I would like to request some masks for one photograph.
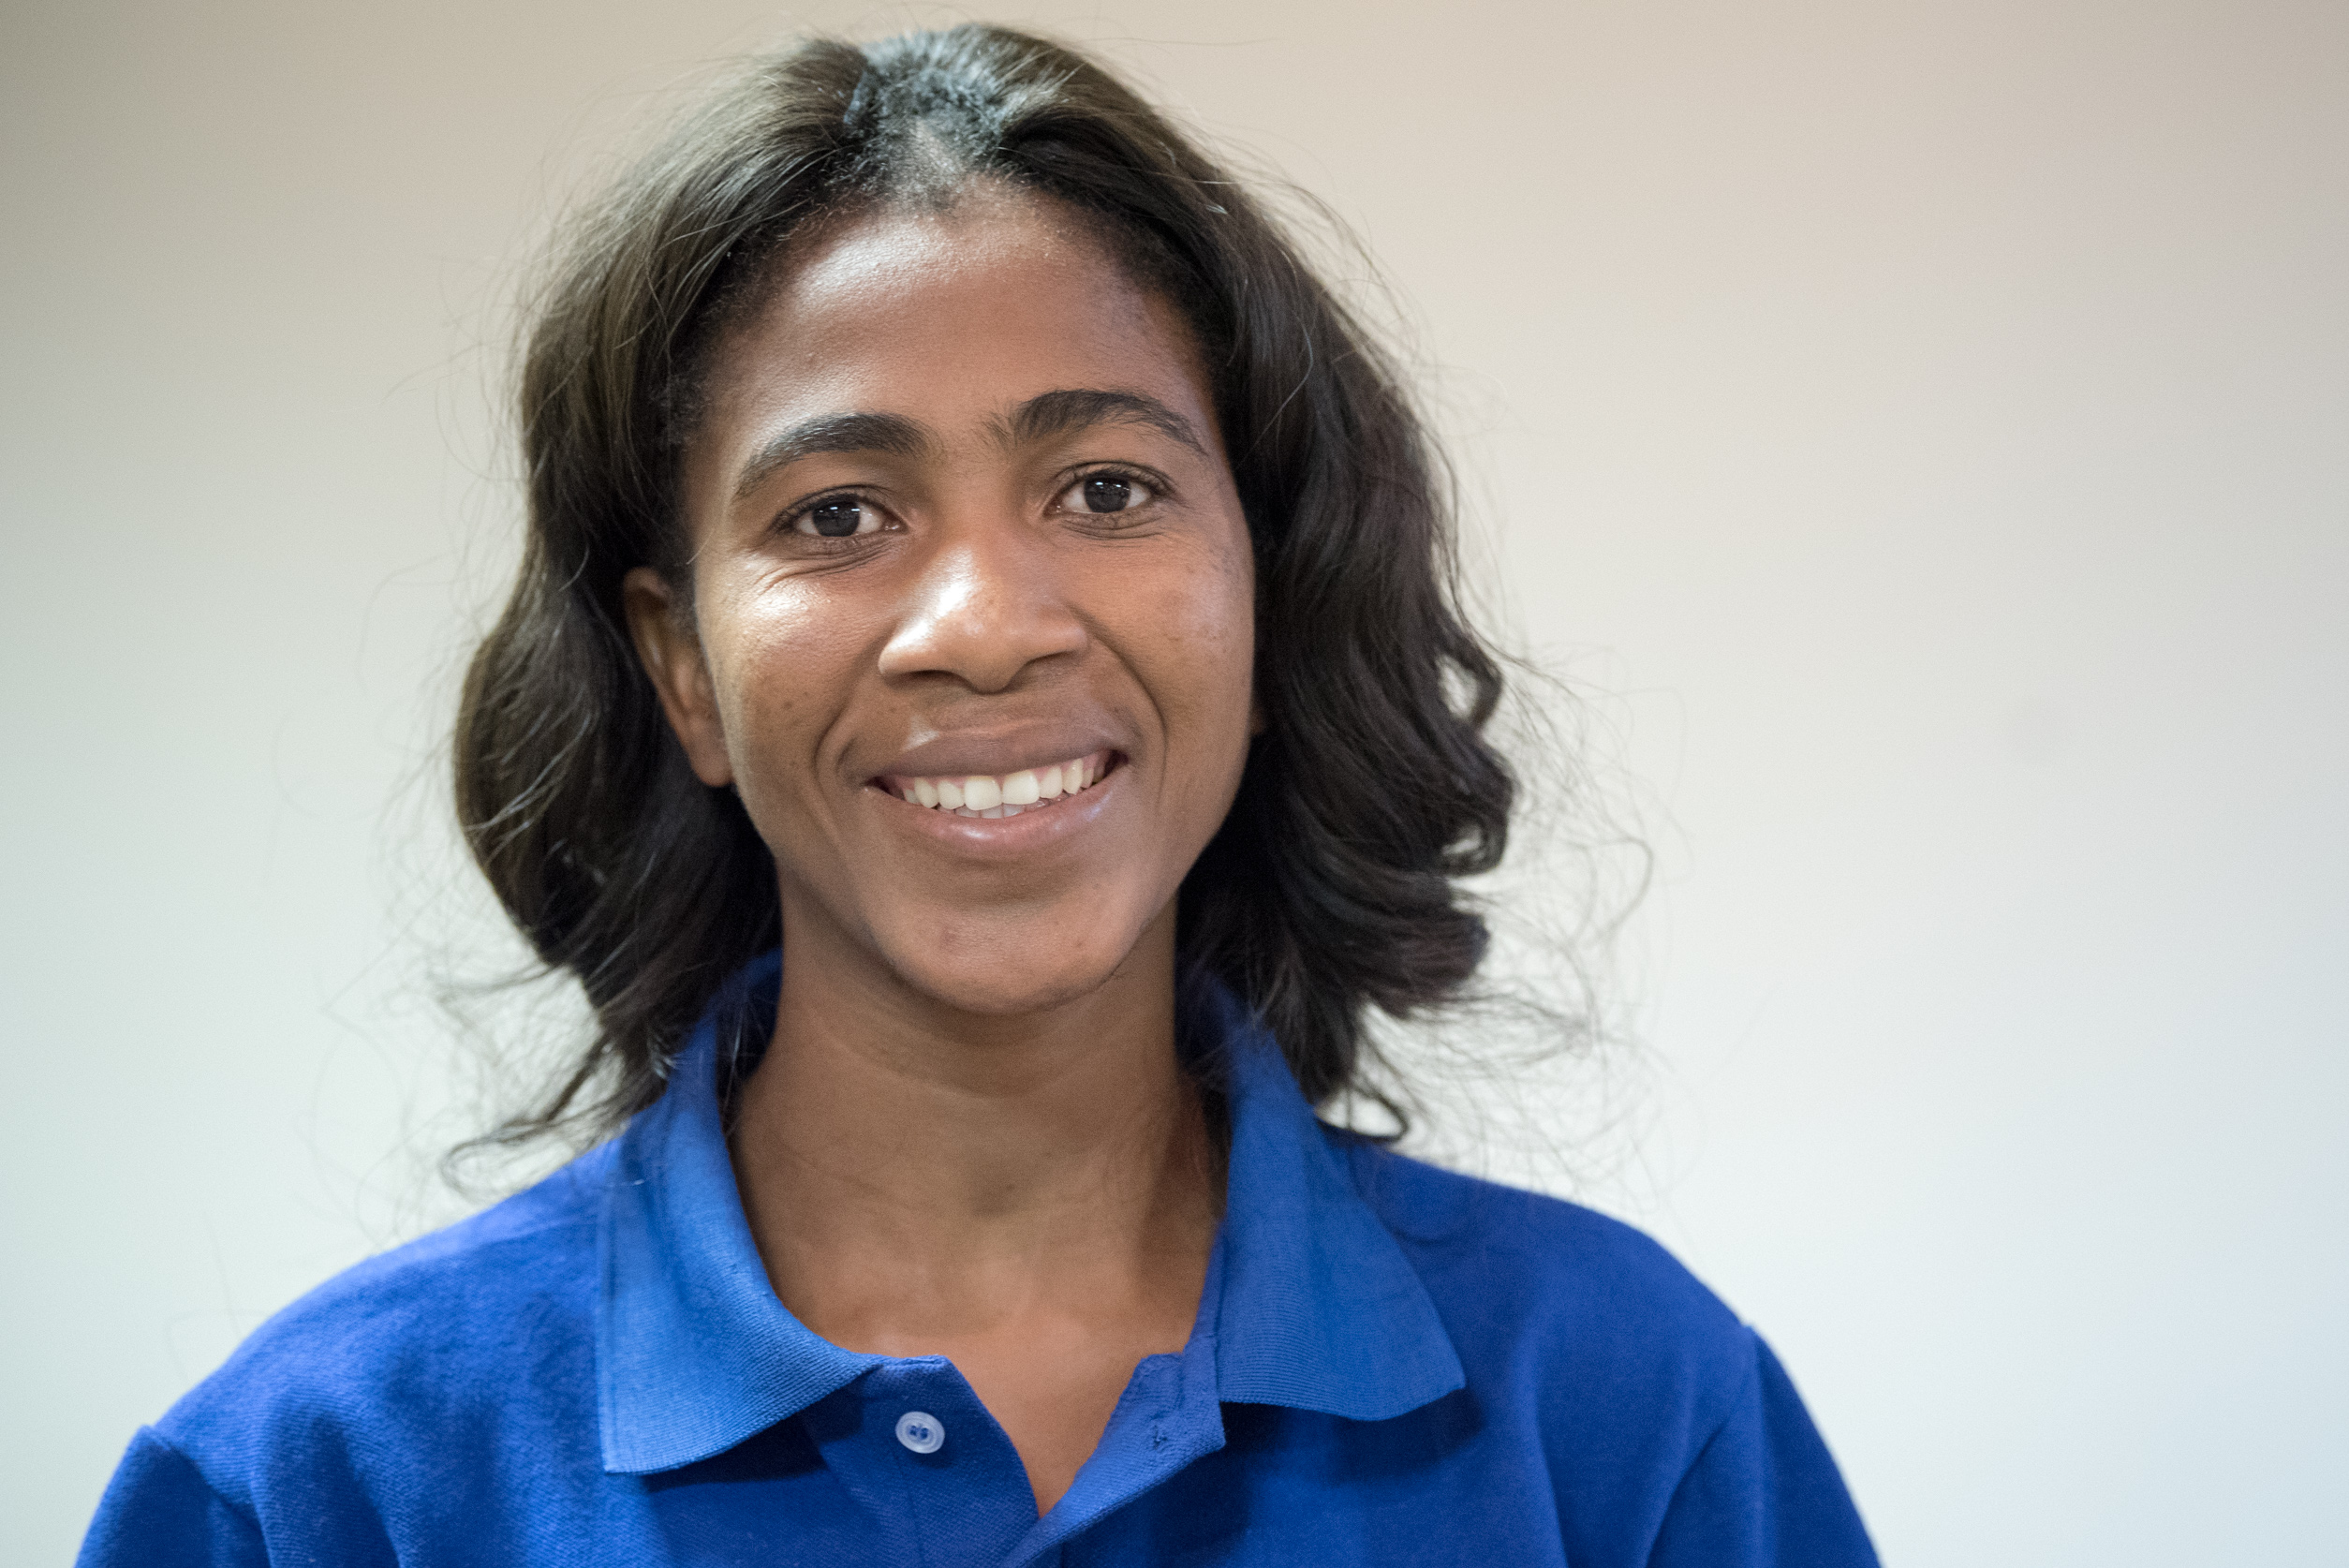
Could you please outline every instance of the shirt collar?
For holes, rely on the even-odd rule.
[[[774,1295],[744,1216],[722,1131],[717,1087],[718,1053],[771,1028],[781,967],[772,953],[728,981],[678,1056],[664,1097],[632,1121],[614,1151],[601,1228],[598,1358],[602,1456],[607,1472],[643,1473],[673,1469],[725,1450],[840,1389],[888,1358],[848,1352],[807,1330]],[[1414,1269],[1361,1197],[1264,1028],[1219,986],[1202,1010],[1203,1055],[1220,1070],[1232,1114],[1226,1211],[1186,1363],[1211,1364],[1217,1401],[1275,1404],[1367,1421],[1398,1415],[1464,1385],[1462,1366]]]

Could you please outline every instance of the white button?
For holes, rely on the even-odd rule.
[[[895,1426],[895,1436],[904,1446],[914,1453],[926,1455],[937,1452],[943,1444],[945,1436],[942,1425],[936,1417],[925,1412],[912,1410],[901,1416]]]

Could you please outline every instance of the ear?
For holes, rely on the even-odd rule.
[[[724,786],[734,782],[717,707],[714,681],[697,634],[667,580],[650,567],[631,569],[622,583],[624,608],[631,637],[642,663],[697,777],[707,786]]]

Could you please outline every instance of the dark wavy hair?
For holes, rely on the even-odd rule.
[[[774,861],[732,792],[698,782],[672,735],[624,626],[620,583],[639,564],[686,575],[677,471],[708,353],[786,238],[808,221],[878,203],[943,200],[970,179],[992,179],[1056,201],[1089,222],[1142,283],[1169,298],[1197,337],[1253,544],[1258,580],[1256,686],[1265,720],[1229,817],[1180,887],[1177,941],[1186,978],[1215,977],[1263,1016],[1314,1103],[1351,1089],[1370,1094],[1367,1008],[1399,1016],[1457,998],[1485,952],[1487,928],[1456,882],[1500,862],[1515,782],[1484,732],[1502,694],[1500,666],[1458,607],[1448,482],[1395,367],[1263,210],[1184,135],[1101,67],[1062,45],[999,27],[968,26],[862,46],[819,40],[754,62],[575,223],[527,344],[519,408],[528,482],[527,543],[510,602],[469,664],[454,739],[456,808],[472,854],[544,965],[575,977],[596,1013],[596,1036],[538,1102],[490,1136],[510,1144],[559,1127],[601,1134],[657,1097],[672,1055],[722,978],[780,939]]]

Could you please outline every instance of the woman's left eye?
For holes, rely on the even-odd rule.
[[[1141,508],[1156,497],[1148,484],[1135,477],[1121,473],[1101,473],[1086,476],[1071,484],[1059,497],[1059,503],[1065,510],[1098,514],[1111,514]]]

